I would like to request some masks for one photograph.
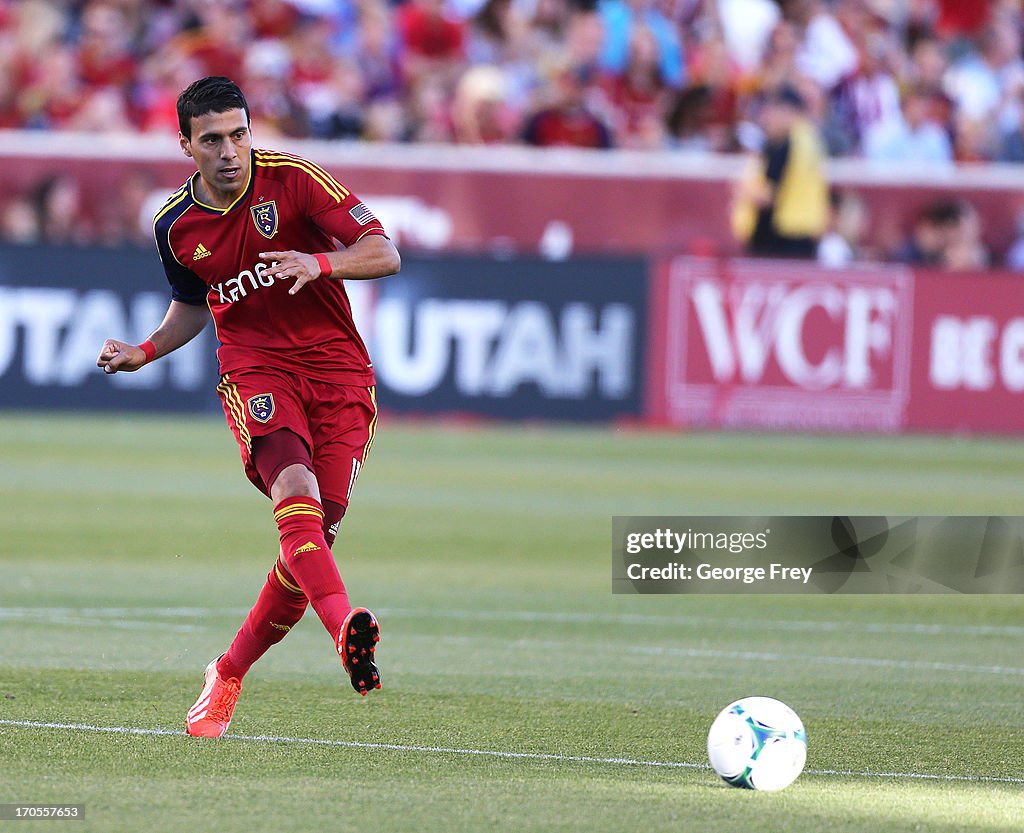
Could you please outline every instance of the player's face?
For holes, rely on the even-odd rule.
[[[191,139],[179,133],[179,139],[183,152],[194,159],[202,181],[208,192],[207,196],[219,207],[225,207],[233,202],[247,186],[250,172],[252,140],[244,109],[235,109],[220,113],[211,113],[191,118]]]

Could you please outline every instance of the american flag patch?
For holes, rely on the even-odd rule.
[[[369,208],[364,203],[360,203],[352,208],[349,213],[360,225],[366,225],[372,221],[376,220],[375,216]]]

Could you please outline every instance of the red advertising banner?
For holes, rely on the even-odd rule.
[[[914,272],[898,267],[869,265],[831,271],[803,262],[679,258],[660,264],[653,277],[646,411],[654,422],[668,425],[854,431],[951,430],[1017,432],[1024,430],[1019,394],[1024,388],[1024,316],[1020,312],[1018,277],[999,274],[958,275]]]
[[[939,273],[917,273],[913,347],[915,361],[911,399],[905,425],[910,428],[1017,433],[1024,431],[1024,308],[1020,275],[997,273],[954,275]]]

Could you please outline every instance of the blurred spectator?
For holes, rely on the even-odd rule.
[[[926,206],[914,223],[910,238],[895,255],[896,260],[913,265],[952,270],[984,269],[990,264],[991,257],[983,241],[977,211],[970,203],[961,199],[937,200]]]
[[[479,65],[468,70],[459,81],[452,108],[452,120],[454,139],[459,144],[493,144],[509,142],[514,137],[517,124],[517,116],[506,103],[507,80],[500,68],[490,65]]]
[[[1024,63],[1021,59],[1021,41],[1019,33],[1012,27],[992,25],[985,29],[980,36],[977,51],[972,51],[950,68],[945,79],[947,90],[955,104],[957,158],[963,161],[980,161],[995,152],[998,132],[1012,127],[1018,115],[1016,92],[1024,86]]]
[[[749,73],[755,71],[762,61],[771,34],[782,18],[779,5],[771,0],[720,0],[717,4],[718,19],[717,23],[720,28],[730,56],[743,71]]]
[[[714,150],[710,128],[712,98],[710,88],[705,85],[689,87],[677,94],[666,118],[667,146],[680,150],[705,152]]]
[[[489,64],[494,65],[519,62],[524,54],[528,32],[528,22],[520,5],[514,0],[485,0],[475,15],[470,19],[467,31],[466,56],[472,64]]]
[[[1005,259],[1005,264],[1007,268],[1017,272],[1024,272],[1024,210],[1018,208],[1016,219],[1017,237],[1006,252]]]
[[[90,243],[113,246],[127,243],[142,246],[153,246],[153,217],[155,212],[166,200],[166,189],[158,187],[155,178],[149,170],[141,168],[129,173],[119,181],[117,190],[110,199],[94,204],[91,209],[89,227]]]
[[[791,21],[781,21],[770,34],[763,62],[758,71],[747,79],[744,91],[753,99],[764,92],[787,86],[799,91],[806,91],[814,82],[805,76],[797,67],[796,57],[800,42],[798,29]]]
[[[931,34],[923,34],[914,41],[908,55],[902,80],[904,88],[911,87],[928,96],[930,104],[929,119],[942,126],[948,133],[952,125],[954,102],[945,91],[944,78],[949,65],[946,53],[940,41]]]
[[[360,22],[354,58],[362,76],[365,101],[370,103],[383,99],[395,100],[399,97],[403,88],[400,59],[401,52],[400,41],[395,31],[390,7],[381,3],[365,3],[361,9]]]
[[[914,221],[909,237],[893,255],[893,259],[914,266],[937,267],[942,265],[944,257],[944,250],[951,236],[951,230],[958,220],[958,210],[955,203],[943,199],[925,207]]]
[[[64,174],[57,174],[43,180],[30,190],[27,199],[35,216],[36,238],[42,242],[63,244],[86,243],[94,239],[95,228],[92,222],[94,218],[81,203],[81,192],[78,182],[74,177]],[[25,217],[16,218],[26,232],[29,227]],[[16,215],[21,210],[15,209]]]
[[[77,73],[80,80],[89,89],[113,87],[125,95],[136,81],[138,66],[134,52],[133,31],[130,19],[123,8],[105,0],[91,0],[84,8],[81,19],[81,29],[77,49]]]
[[[1019,113],[1016,124],[1002,133],[999,144],[999,151],[996,157],[998,161],[1014,163],[1024,163],[1024,90],[1018,96]]]
[[[567,61],[576,66],[587,69],[596,78],[601,66],[601,54],[606,34],[602,20],[593,10],[586,8],[572,8],[567,19],[564,34],[564,39],[557,49],[546,55],[545,65],[556,64]]]
[[[856,38],[859,61],[857,69],[843,80],[836,88],[834,98],[837,115],[846,115],[846,124],[841,126],[846,132],[850,151],[861,149],[866,135],[874,129],[885,129],[901,120],[899,87],[894,74],[896,60],[893,54],[893,44],[884,33],[872,28],[859,31]]]
[[[866,214],[863,200],[855,194],[832,189],[829,194],[829,205],[828,226],[818,245],[816,255],[818,263],[827,268],[840,268],[865,258],[861,243],[866,227]]]
[[[22,116],[18,104],[18,89],[15,81],[13,63],[13,56],[11,52],[0,49],[0,129],[10,129],[20,127],[22,123]]]
[[[760,154],[751,158],[751,164],[736,188],[733,216],[733,232],[751,255],[812,258],[816,256],[818,241],[827,226],[828,190],[825,178],[823,149],[814,127],[806,117],[803,100],[792,87],[784,87],[771,93],[763,102],[760,121],[764,134],[764,145]]]
[[[242,68],[241,79],[256,131],[262,136],[289,135],[297,136],[313,134],[321,137],[330,135],[328,124],[338,105],[330,90],[331,75],[299,79],[286,48],[277,40],[262,40],[254,43],[246,50]],[[321,64],[328,73],[332,71],[333,63]],[[309,52],[315,53],[315,46],[311,43]]]
[[[800,72],[813,80],[826,92],[832,90],[841,80],[854,72],[858,66],[858,55],[855,45],[827,5],[819,0],[783,0],[782,5],[786,18],[796,26],[800,37],[800,44],[796,57],[796,65]],[[860,0],[839,0],[839,6],[860,7]]]
[[[704,134],[703,141],[707,151],[726,152],[735,150],[735,132],[743,75],[740,65],[732,58],[724,38],[719,30],[712,28],[700,40],[693,43],[688,70],[689,86],[673,98],[668,105],[670,126],[673,120],[671,114],[680,102],[685,102],[687,93],[691,91],[697,91],[698,101],[707,98],[699,130]]]
[[[972,37],[988,22],[992,0],[935,0],[938,10],[938,15],[936,23],[936,31],[945,37]]]
[[[172,41],[163,45],[143,62],[140,74],[140,82],[135,93],[135,109],[138,128],[145,132],[176,134],[178,127],[176,101],[179,94],[191,81],[202,74],[197,62],[187,54],[180,43]]]
[[[879,122],[869,128],[863,141],[863,155],[871,161],[904,163],[937,166],[949,165],[953,160],[952,146],[945,128],[932,119],[933,110],[930,94],[925,90],[910,88],[903,93],[901,112],[895,117],[883,122]]]
[[[635,28],[643,25],[650,33],[654,58],[663,83],[674,88],[682,86],[684,79],[684,64],[680,32],[653,0],[599,0],[598,11],[603,28],[603,41],[600,56],[600,65],[602,69],[615,74],[625,73],[630,62]]]
[[[535,0],[527,34],[528,49],[532,60],[537,63],[543,63],[560,53],[567,34],[569,20],[574,15],[569,0]]]
[[[464,58],[465,24],[449,15],[446,10],[444,0],[406,0],[398,9],[395,20],[402,49],[401,56],[404,79],[413,86],[426,75],[436,76],[442,83],[454,83],[456,74]]]
[[[245,51],[252,38],[252,28],[243,8],[226,0],[203,0],[187,7],[195,16],[187,16],[182,29],[174,38],[184,54],[194,61],[198,68],[199,75],[236,75],[239,67],[243,65]]]
[[[299,10],[295,5],[287,0],[249,0],[249,17],[251,21],[253,35],[257,40],[266,39],[283,39],[288,37],[294,30],[299,18]]]
[[[617,147],[640,148],[661,147],[664,143],[664,127],[662,115],[669,89],[662,74],[656,39],[653,32],[643,24],[633,27],[626,67],[621,73],[606,75],[602,84],[613,114],[612,129]]]
[[[522,132],[523,142],[538,147],[572,146],[586,148],[604,149],[612,147],[612,138],[608,126],[589,108],[586,100],[594,75],[592,69],[567,64],[557,68],[549,88],[551,101],[528,117]]]
[[[0,214],[0,239],[6,242],[21,245],[30,245],[40,242],[42,235],[38,212],[28,197],[18,196],[8,201]]]
[[[983,240],[979,216],[975,207],[965,200],[958,200],[957,205],[957,220],[950,230],[949,238],[944,249],[942,263],[945,268],[951,270],[979,270],[988,268],[991,262],[991,256]]]

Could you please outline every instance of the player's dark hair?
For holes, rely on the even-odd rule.
[[[211,113],[222,113],[235,109],[243,109],[246,115],[247,124],[252,120],[247,102],[240,88],[228,78],[221,76],[207,76],[194,82],[181,93],[177,100],[177,112],[180,131],[186,138],[191,139],[191,119]]]

